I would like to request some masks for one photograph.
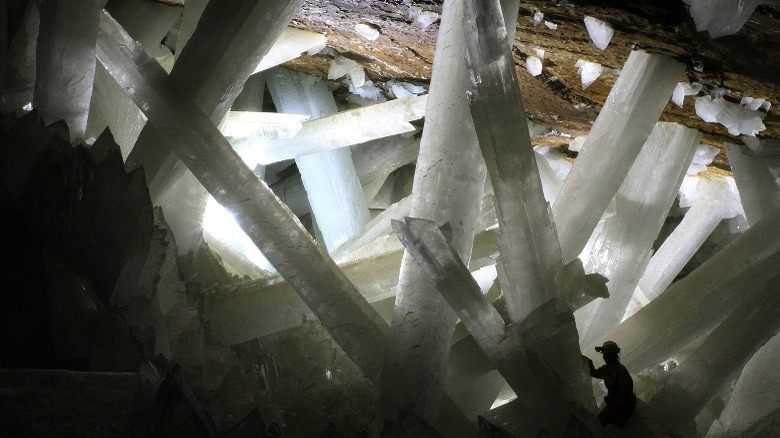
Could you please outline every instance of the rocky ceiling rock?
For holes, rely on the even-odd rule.
[[[574,136],[586,134],[617,77],[606,72],[586,89],[582,88],[576,62],[580,59],[599,63],[608,68],[621,69],[631,50],[637,49],[671,55],[687,65],[684,81],[704,83],[705,92],[719,87],[725,89],[727,99],[736,102],[745,96],[765,98],[777,106],[780,95],[780,50],[780,12],[776,7],[760,6],[742,30],[734,35],[713,39],[703,32],[697,32],[685,4],[681,0],[641,1],[573,1],[522,1],[513,49],[527,112],[532,120],[551,125],[563,135],[545,137],[540,143],[550,146],[564,146]],[[388,0],[307,0],[291,26],[326,34],[329,46],[342,55],[363,64],[369,78],[380,83],[391,78],[426,84],[430,79],[438,21],[424,29],[414,25],[409,17],[409,5],[436,12],[441,12],[441,2],[437,0],[408,2]],[[712,165],[729,170],[723,141],[740,142],[721,125],[703,122],[695,113],[693,99],[687,99],[682,109],[669,102],[660,120],[677,122],[700,130],[704,135],[703,142],[718,146],[723,150]],[[592,16],[609,22],[616,31],[607,49],[602,52],[591,42],[583,21],[584,16]],[[287,67],[326,78],[332,56],[323,54],[303,56],[286,64]],[[535,54],[534,49],[545,49],[542,74],[533,78],[525,68],[525,57]],[[780,137],[780,118],[773,109],[763,121],[767,128],[760,137]],[[374,42],[361,36],[354,27],[362,22],[379,29],[380,35]],[[555,30],[542,24],[534,25],[533,14],[542,11],[545,20],[558,25]]]

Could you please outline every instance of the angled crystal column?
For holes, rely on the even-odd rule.
[[[721,36],[728,35],[738,32],[747,21],[758,6],[764,4],[779,4],[780,2],[776,0],[742,0],[738,1],[724,0],[690,0],[690,13],[696,24],[697,31],[707,31],[711,38],[716,38]]]
[[[707,434],[708,438],[729,438],[742,436],[754,424],[759,423],[762,418],[776,410],[780,409],[780,367],[776,366],[780,358],[780,335],[776,335],[758,350],[743,368],[729,399],[719,418],[715,421]]]
[[[699,195],[676,228],[664,241],[660,248],[654,253],[638,283],[624,319],[628,318],[640,308],[657,297],[664,292],[693,256],[712,232],[723,219],[734,215],[733,205],[736,201],[727,182],[722,179],[702,179],[698,186]]]
[[[325,245],[331,252],[359,231],[370,219],[367,204],[356,172],[352,162],[350,150],[341,148],[296,157],[296,162],[306,189],[313,213],[323,237]],[[266,80],[277,110],[288,113],[310,114],[312,119],[317,119],[335,114],[337,110],[335,100],[326,83],[319,78],[278,68],[266,73]],[[309,139],[320,135],[327,125],[313,121],[309,122],[313,133],[305,133]]]
[[[523,401],[524,408],[535,415],[529,416],[526,430],[530,434],[521,436],[535,436],[543,429],[552,436],[560,436],[569,417],[576,412],[585,411],[567,402],[571,400],[560,381],[563,377],[555,371],[549,368],[534,366],[540,359],[535,351],[526,344],[539,342],[548,338],[540,331],[555,331],[568,323],[558,320],[545,318],[546,327],[541,330],[542,324],[536,325],[513,324],[506,327],[502,318],[484,295],[453,247],[431,220],[407,218],[405,223],[393,220],[393,228],[408,251],[429,277],[432,282],[461,320],[484,352],[495,364],[497,369]],[[584,365],[580,359],[580,368],[584,369]],[[577,384],[567,380],[565,384]],[[535,319],[537,315],[533,315],[528,319]]]
[[[426,113],[426,124],[423,131],[413,186],[411,215],[432,220],[439,226],[449,222],[453,230],[452,244],[467,264],[470,256],[477,219],[478,207],[486,172],[478,146],[465,95],[468,79],[464,56],[465,36],[462,30],[463,0],[446,0],[443,5]],[[435,419],[441,395],[451,337],[457,317],[410,256],[405,255],[402,265],[392,323],[391,342],[384,365],[382,398],[385,418],[395,419],[399,411],[413,404],[415,412],[424,419]]]
[[[638,371],[666,360],[682,348],[711,330],[721,321],[741,302],[762,291],[763,285],[776,274],[777,266],[780,261],[780,236],[776,231],[780,223],[780,215],[763,220],[743,233],[730,244],[687,276],[671,285],[665,292],[608,333],[598,341],[612,340],[622,347],[621,360],[628,369]],[[592,345],[582,351],[592,352]]]
[[[86,130],[95,72],[95,45],[99,19],[100,5],[98,0],[66,1],[51,0],[39,2],[41,23],[36,52],[36,80],[33,104],[48,125],[62,118],[68,125],[72,143],[83,138]]]
[[[771,215],[780,208],[780,186],[771,171],[769,160],[777,162],[777,158],[754,156],[746,153],[743,147],[727,142],[725,144],[729,160],[746,217],[750,226],[756,223],[762,218]]]
[[[578,311],[576,315],[582,345],[589,345],[596,342],[607,332],[619,324],[630,301],[639,278],[649,262],[653,244],[669,212],[701,137],[698,131],[674,123],[658,122],[626,176],[615,197],[616,214],[607,219],[584,263],[586,271],[599,273],[608,278],[609,298],[596,300]],[[663,156],[665,160],[659,161],[658,156]]]
[[[279,0],[269,3],[241,0],[227,3],[214,2],[206,6],[200,15],[197,0],[185,8],[182,26],[195,15],[198,27],[184,46],[178,44],[176,63],[170,74],[171,82],[179,92],[189,96],[216,125],[220,124],[249,76],[298,9],[303,0]],[[143,130],[125,165],[129,168],[143,165],[153,202],[164,207],[169,224],[176,235],[180,251],[184,253],[194,249],[199,243],[202,226],[201,221],[206,202],[205,192],[194,183],[195,179],[153,127],[149,126]],[[180,28],[180,38],[183,42],[189,31]]]
[[[231,142],[242,155],[246,154],[260,164],[268,164],[324,151],[333,150],[370,141],[375,139],[414,132],[418,129],[408,122],[423,118],[427,95],[416,96],[415,95],[319,117],[302,123],[301,130],[289,138],[268,138],[264,136],[235,137]],[[275,81],[270,79],[269,86],[278,87]],[[284,112],[295,112],[293,108]]]
[[[173,83],[159,64],[122,30],[110,16],[104,13],[101,18],[97,50],[98,59],[131,96],[138,107],[143,109],[150,122],[177,153],[203,186],[222,204],[234,213],[239,223],[265,255],[288,281],[341,347],[363,370],[368,378],[376,382],[379,375],[381,360],[387,341],[387,326],[330,258],[323,255],[300,223],[269,189],[247,167],[210,120],[197,106],[174,88]]]
[[[579,255],[610,201],[618,189],[651,132],[672,92],[684,70],[684,65],[667,56],[634,51],[630,55],[587,137],[576,161],[553,205],[553,214],[560,239],[564,262],[568,263]]]
[[[121,24],[126,31],[145,47],[147,51],[161,63],[166,70],[170,71],[173,64],[173,53],[161,43],[171,28],[181,16],[184,8],[170,5],[159,2],[151,2],[144,0],[109,0],[105,8],[117,22]]]
[[[664,414],[665,421],[677,427],[692,422],[694,418],[710,399],[715,396],[720,388],[735,376],[756,351],[760,348],[780,330],[780,274],[776,274],[762,289],[742,300],[726,319],[717,326],[707,337],[703,344],[687,355],[665,380],[663,389],[650,400],[649,406]]]

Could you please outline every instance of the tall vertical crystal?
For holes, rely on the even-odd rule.
[[[324,238],[325,245],[331,252],[357,233],[370,219],[367,204],[348,147],[295,157],[296,163],[301,175],[315,218]],[[338,111],[335,100],[326,83],[319,78],[292,71],[277,68],[266,73],[267,83],[277,109],[282,112],[311,115],[311,120],[334,114]]]
[[[684,70],[684,65],[667,56],[634,51],[630,55],[587,137],[576,162],[564,183],[553,206],[553,213],[560,240],[564,262],[568,263],[579,255],[610,201],[619,188],[662,112]]]
[[[478,206],[486,172],[478,145],[465,94],[468,83],[468,74],[465,63],[465,36],[462,30],[463,0],[446,0],[443,5],[440,29],[434,56],[434,64],[419,155],[415,172],[410,215],[433,220],[438,225],[450,224],[452,228],[452,245],[467,264],[470,256],[477,219]],[[419,416],[430,421],[435,418],[443,388],[451,337],[457,317],[410,256],[404,254],[393,316],[390,347],[387,352],[383,370],[382,395],[386,418],[395,419],[399,410],[412,405]]]
[[[95,72],[95,45],[98,29],[100,6],[99,0],[50,0],[39,3],[41,21],[36,52],[36,79],[33,105],[40,113],[47,125],[63,118],[68,123],[72,143],[83,138],[86,130]]]

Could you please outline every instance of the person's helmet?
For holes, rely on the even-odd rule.
[[[614,353],[619,353],[621,350],[617,344],[615,342],[611,341],[605,341],[601,347],[598,347],[600,346],[595,347],[596,352],[603,353],[601,354]]]

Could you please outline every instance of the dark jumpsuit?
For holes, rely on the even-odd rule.
[[[609,393],[604,397],[605,405],[601,412],[598,415],[602,425],[613,424],[622,429],[636,409],[636,397],[633,391],[633,381],[629,373],[625,367],[617,361],[610,362],[597,369],[594,367],[593,362],[589,359],[589,364],[591,376],[595,378],[603,379]]]

